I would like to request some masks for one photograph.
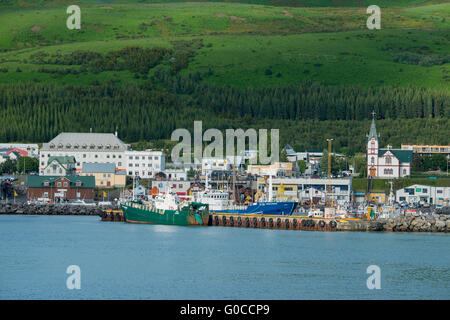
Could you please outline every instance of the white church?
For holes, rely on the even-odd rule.
[[[375,123],[375,119],[373,118],[369,134],[367,136],[367,176],[375,178],[400,178],[409,176],[411,173],[411,167],[413,156],[413,152],[410,150],[392,149],[392,147],[388,145],[386,149],[379,149],[379,140],[380,136],[377,133]],[[373,117],[374,113],[372,113]]]

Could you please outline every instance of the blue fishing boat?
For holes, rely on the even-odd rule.
[[[291,215],[296,208],[298,204],[297,202],[260,202],[248,206],[244,209],[236,209],[232,208],[224,210],[211,210],[211,213],[228,214],[253,214],[276,215]]]

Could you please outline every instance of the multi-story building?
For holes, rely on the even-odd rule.
[[[75,175],[75,161],[76,163],[75,157],[71,156],[52,156],[48,158],[47,165],[41,173],[40,175],[47,176],[70,176]]]
[[[114,163],[117,168],[124,170],[126,166],[124,155],[126,151],[130,150],[130,146],[119,139],[116,134],[108,133],[61,133],[48,143],[44,143],[40,151],[40,174],[43,174],[49,158],[53,156],[74,156],[76,161],[75,166],[77,173],[81,172],[83,163],[102,163],[109,162]]]
[[[54,200],[93,199],[94,197],[95,178],[92,176],[87,177],[71,176],[60,177],[58,176],[29,176],[27,179],[27,195],[28,199],[35,199],[44,198]]]
[[[403,150],[412,150],[414,154],[415,153],[419,154],[420,155],[425,155],[442,154],[450,158],[450,146],[448,145],[444,146],[444,145],[404,145],[402,143],[401,148]]]
[[[165,173],[168,180],[188,180],[188,174],[186,170],[180,169],[165,169],[164,173]]]
[[[84,163],[82,169],[81,176],[95,176],[95,184],[96,188],[111,188],[124,187],[126,183],[126,175],[125,171],[118,171],[114,163]]]
[[[177,194],[182,199],[183,199],[190,194],[187,193],[191,186],[191,182],[190,181],[182,180],[174,181],[176,180],[169,181],[171,180],[161,180],[159,181],[152,181],[152,193],[157,194],[164,194],[169,190],[172,192]]]
[[[252,175],[262,176],[266,175],[279,176],[290,176],[292,175],[293,165],[291,162],[275,162],[274,164],[268,165],[248,165],[247,172]]]
[[[450,205],[450,187],[436,187],[432,186],[420,185],[415,184],[396,191],[396,202],[405,202],[410,204],[421,203],[435,204],[443,206],[447,206]]]
[[[339,204],[350,202],[352,189],[352,178],[335,179],[291,178],[273,178],[272,182],[273,198],[279,200],[288,201],[306,201],[315,201],[316,199],[321,200],[332,199]],[[263,192],[267,192],[268,184],[268,180],[260,178],[257,182],[257,189]],[[332,191],[329,194],[328,190]]]
[[[161,151],[156,151],[149,149],[144,151],[128,151],[124,152],[125,168],[128,176],[137,176],[146,179],[153,178],[154,175],[159,172],[164,171],[165,167],[165,153]]]
[[[233,164],[238,168],[244,163],[244,156],[228,156],[224,158],[212,158],[206,157],[202,158],[201,164],[202,170],[202,175],[206,175],[206,172],[210,173],[213,171],[224,171],[233,170]]]

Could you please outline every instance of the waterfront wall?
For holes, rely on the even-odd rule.
[[[104,211],[97,207],[90,206],[58,205],[37,205],[19,204],[9,203],[7,204],[0,204],[0,214],[12,214],[35,215],[99,215]]]
[[[239,221],[239,216],[235,216],[211,215],[210,221],[209,225],[216,226],[250,228],[260,228],[294,230],[325,231],[360,231],[417,232],[450,232],[450,214],[447,212],[443,213],[431,213],[426,215],[417,213],[405,216],[400,216],[386,220],[372,221],[359,220],[306,218],[297,218],[286,216],[270,220],[270,218],[254,217],[247,219],[243,216]],[[8,204],[0,204],[0,214],[48,215],[80,215],[99,216],[104,221],[116,221],[120,222],[124,221],[122,212],[119,210],[107,210],[105,211],[98,207],[87,206],[53,205],[39,205],[17,204],[10,203]]]

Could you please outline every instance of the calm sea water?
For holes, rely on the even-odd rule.
[[[68,216],[0,216],[0,299],[423,299],[450,299],[450,234],[309,232],[305,231],[271,230],[217,227],[183,227],[101,222],[98,217]],[[69,265],[78,265],[81,270],[81,290],[68,290],[66,286],[66,270]],[[365,271],[370,264],[381,268],[381,290],[368,290],[366,284],[369,275]]]

